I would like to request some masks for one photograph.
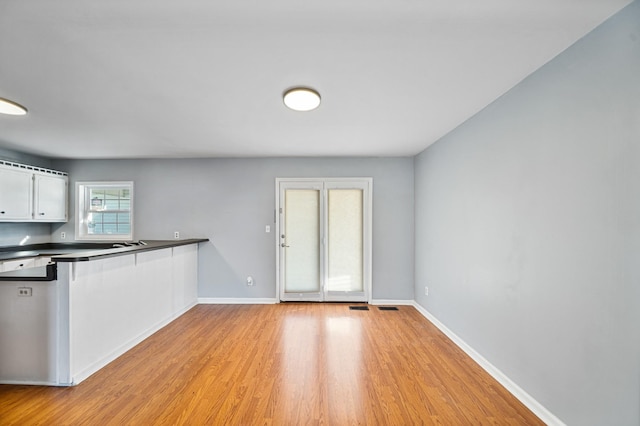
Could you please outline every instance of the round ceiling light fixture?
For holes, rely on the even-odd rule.
[[[320,104],[321,98],[319,94],[316,90],[306,87],[295,87],[286,91],[283,96],[284,104],[289,108],[296,111],[310,111],[316,109]]]
[[[12,101],[0,97],[0,114],[15,115],[26,115],[28,110],[24,107]]]

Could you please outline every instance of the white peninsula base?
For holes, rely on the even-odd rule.
[[[86,261],[57,263],[57,280],[46,282],[4,282],[0,288],[0,324],[3,330],[0,334],[0,383],[25,384],[40,384],[66,386],[77,384],[197,304],[197,277],[198,243]],[[33,297],[15,297],[19,287],[33,287]]]

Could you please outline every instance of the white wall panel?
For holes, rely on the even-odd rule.
[[[150,251],[86,262],[77,262],[70,267],[69,277],[70,311],[70,374],[74,383],[78,383],[182,313],[197,303],[197,244],[187,246]]]

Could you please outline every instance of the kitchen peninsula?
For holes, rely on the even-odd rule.
[[[197,303],[198,244],[208,239],[171,240],[118,244],[117,248],[110,244],[44,244],[27,247],[3,247],[0,251],[0,265],[4,270],[0,275],[0,383],[68,386],[77,384],[185,312]],[[17,268],[5,268],[17,263]]]

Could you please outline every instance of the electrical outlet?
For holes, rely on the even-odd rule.
[[[254,285],[254,281],[252,276],[248,276],[246,280],[247,287],[248,286],[252,286]]]
[[[178,239],[180,238],[180,234],[179,231],[175,231],[174,234],[174,239]]]
[[[60,234],[60,238],[62,239],[66,239],[66,232],[61,232]]]
[[[19,287],[18,290],[18,296],[21,297],[31,297],[32,295],[32,288],[30,287]]]
[[[425,296],[428,296],[429,294],[429,290],[428,286],[425,286]]]

